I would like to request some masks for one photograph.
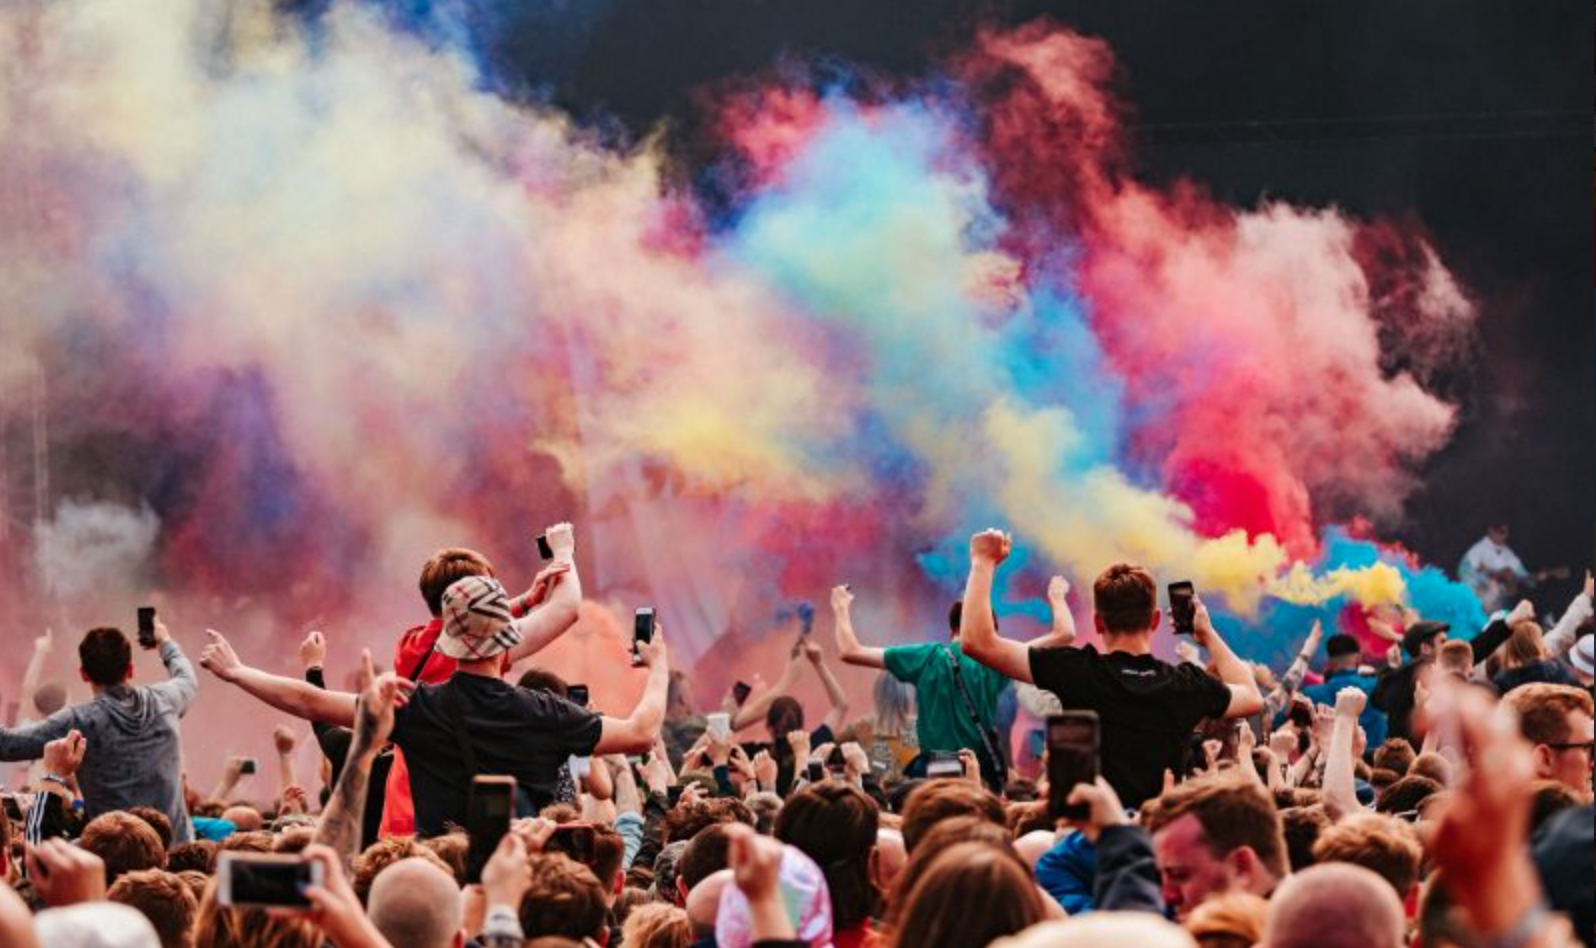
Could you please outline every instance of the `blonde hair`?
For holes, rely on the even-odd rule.
[[[622,927],[621,943],[629,948],[685,948],[692,943],[692,932],[686,911],[668,903],[652,902],[634,907]]]
[[[1227,945],[1250,946],[1263,939],[1268,904],[1263,898],[1250,893],[1236,892],[1204,902],[1195,909],[1184,924],[1185,929],[1204,945]]]

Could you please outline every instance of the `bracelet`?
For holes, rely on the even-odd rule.
[[[58,785],[65,789],[71,789],[67,779],[53,774],[46,774],[40,778],[40,782],[50,782]]]

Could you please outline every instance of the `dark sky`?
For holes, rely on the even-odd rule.
[[[699,156],[694,92],[729,77],[758,73],[785,56],[860,65],[888,74],[915,75],[965,39],[976,22],[1018,23],[1045,15],[1113,43],[1122,70],[1121,93],[1133,105],[1141,173],[1154,180],[1190,175],[1241,206],[1268,197],[1418,220],[1482,307],[1474,370],[1445,384],[1463,403],[1463,422],[1454,442],[1432,462],[1402,538],[1429,559],[1451,567],[1490,517],[1511,518],[1516,546],[1531,565],[1591,564],[1596,510],[1596,341],[1591,314],[1593,244],[1588,79],[1593,73],[1593,13],[1588,0],[1517,3],[1462,0],[1191,0],[973,3],[946,0],[563,0],[523,5],[498,25],[490,54],[507,80],[591,121],[634,134],[669,119],[674,150]]]

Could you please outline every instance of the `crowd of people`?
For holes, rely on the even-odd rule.
[[[443,549],[424,565],[418,587],[431,619],[399,635],[386,673],[366,650],[348,692],[331,689],[323,634],[303,637],[300,678],[268,673],[212,630],[196,664],[269,723],[268,708],[311,723],[323,763],[319,792],[293,779],[298,729],[277,726],[280,783],[274,800],[244,799],[238,759],[209,794],[185,780],[180,725],[202,681],[161,622],[138,644],[158,652],[168,680],[133,685],[133,641],[115,627],[88,630],[77,651],[93,700],[75,705],[30,662],[24,700],[37,717],[0,730],[0,760],[30,762],[0,816],[0,946],[218,948],[527,946],[936,948],[1131,945],[1534,948],[1594,943],[1592,580],[1550,625],[1525,601],[1468,631],[1406,613],[1389,651],[1371,655],[1355,636],[1309,629],[1293,662],[1277,674],[1236,654],[1197,597],[1173,664],[1154,656],[1154,639],[1169,632],[1154,576],[1136,564],[1114,564],[1096,578],[1089,595],[1095,642],[1082,644],[1059,577],[1048,588],[1052,627],[1029,643],[1004,637],[992,607],[996,572],[1011,544],[999,530],[972,537],[968,583],[942,632],[919,644],[871,646],[853,625],[854,589],[838,585],[830,597],[835,657],[877,671],[872,709],[854,717],[817,637],[803,636],[770,686],[734,689],[716,708],[695,707],[686,675],[669,667],[668,630],[658,623],[634,645],[643,694],[624,717],[601,713],[535,657],[576,623],[582,596],[570,526],[548,530],[550,564],[514,596],[479,552]],[[1098,778],[1050,784],[1047,719],[1095,713]],[[789,690],[812,669],[830,702],[817,727]],[[286,891],[250,896],[245,873],[271,865],[290,873]],[[507,787],[512,818],[483,821],[489,787]]]

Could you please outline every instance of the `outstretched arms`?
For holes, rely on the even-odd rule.
[[[866,647],[861,644],[851,623],[851,604],[854,598],[849,586],[841,585],[833,588],[831,595],[831,603],[835,620],[835,638],[839,656],[844,663],[880,669],[885,668],[885,649],[876,647]]]
[[[1011,545],[1009,535],[997,530],[987,530],[973,536],[970,543],[971,565],[963,602],[959,642],[964,653],[977,661],[1017,681],[1033,684],[1028,647],[1022,643],[1004,638],[998,634],[990,602],[996,568],[1008,555]]]
[[[776,699],[787,694],[795,680],[799,671],[797,656],[798,650],[795,646],[793,653],[778,679],[771,687],[752,697],[733,713],[730,727],[733,732],[739,731],[764,719]]]
[[[650,642],[638,644],[638,655],[648,669],[648,677],[642,697],[627,718],[603,717],[600,740],[593,751],[594,757],[609,754],[642,754],[653,747],[664,719],[669,677],[668,658],[659,625],[656,621],[654,634]]]
[[[271,674],[243,664],[227,639],[218,632],[208,629],[209,643],[202,652],[199,664],[220,679],[230,683],[280,711],[308,720],[348,727],[354,724],[357,696],[350,693],[324,690],[305,681]]]
[[[825,661],[821,647],[817,643],[806,639],[803,645],[803,652],[807,660],[813,665],[827,694],[831,707],[823,721],[823,725],[835,732],[841,730],[850,706],[842,687]]]
[[[371,767],[393,729],[396,704],[402,692],[402,680],[390,673],[379,677],[375,674],[369,650],[363,652],[359,679],[361,691],[357,704],[356,718],[351,747],[337,784],[324,812],[314,842],[327,845],[336,853],[347,871],[352,871],[354,857],[358,853]]]

